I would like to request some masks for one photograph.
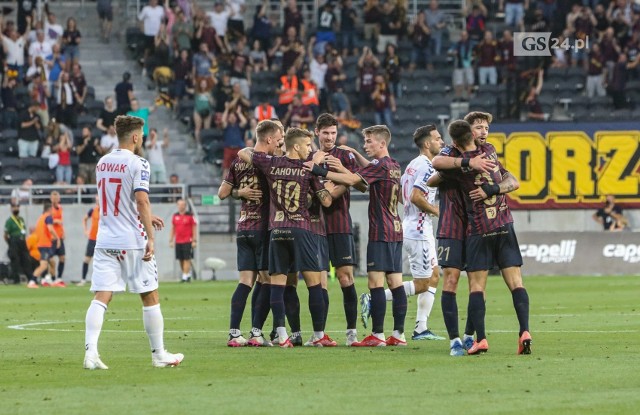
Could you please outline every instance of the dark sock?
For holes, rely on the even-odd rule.
[[[464,333],[467,335],[473,336],[475,333],[473,322],[471,317],[469,305],[468,304],[467,311],[466,322],[465,329]]]
[[[377,333],[384,333],[384,322],[386,311],[386,300],[384,288],[374,288],[370,289],[370,293],[371,297],[370,302],[370,314],[372,321],[372,332]]]
[[[272,283],[270,291],[270,304],[275,328],[276,327],[285,327],[285,308],[283,299],[285,287],[284,285],[273,285]]]
[[[62,279],[65,263],[64,261],[59,261],[57,267],[57,278]]]
[[[355,284],[342,288],[343,296],[343,302],[347,324],[347,329],[356,329],[357,320],[358,316],[358,300],[357,293],[355,288]]]
[[[255,318],[252,322],[252,326],[259,329],[262,329],[269,313],[270,309],[271,284],[262,284],[260,292],[256,301],[255,312]]]
[[[458,309],[457,304],[456,293],[448,291],[443,291],[441,295],[441,305],[443,317],[450,341],[451,340],[459,337],[458,316]]]
[[[308,287],[309,297],[309,310],[311,315],[313,328],[314,331],[323,331],[324,327],[325,309],[325,303],[323,297],[322,288],[320,284],[314,286]]]
[[[484,296],[481,291],[477,291],[469,293],[469,313],[475,329],[476,333],[476,341],[480,341],[486,338],[485,327],[485,320],[486,308],[484,300]]]
[[[404,333],[404,326],[407,310],[407,298],[406,293],[402,284],[401,286],[391,290],[393,301],[392,306],[394,322],[394,329],[400,333]]]
[[[512,291],[512,296],[514,308],[520,325],[519,334],[520,336],[525,331],[529,331],[529,297],[527,292],[525,288],[521,287],[522,288],[517,288]]]
[[[326,327],[327,317],[328,317],[329,305],[329,297],[328,290],[326,289],[322,289],[322,293],[325,306],[324,317],[323,321],[324,321],[322,331]]]
[[[231,303],[230,324],[229,329],[239,329],[240,325],[246,305],[246,301],[252,288],[242,283],[238,283],[237,287],[232,296]]]
[[[82,269],[82,280],[86,280],[86,277],[88,272],[89,264],[83,262]]]
[[[300,303],[298,295],[296,286],[286,286],[284,293],[285,315],[286,313],[287,320],[291,329],[291,332],[297,332],[301,331],[300,318]]]
[[[253,324],[253,320],[254,322],[256,311],[256,304],[263,284],[257,281],[256,281],[254,285],[252,294],[251,303],[251,320]]]

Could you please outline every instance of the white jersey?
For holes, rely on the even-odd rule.
[[[98,187],[100,218],[96,244],[96,248],[113,249],[145,249],[147,240],[147,236],[138,214],[135,196],[136,191],[149,192],[150,166],[146,160],[125,149],[116,149],[101,158],[96,167],[96,180]]]
[[[430,160],[425,155],[420,155],[409,163],[401,179],[404,205],[403,232],[403,237],[407,239],[420,240],[425,240],[433,238],[433,229],[431,217],[430,215],[422,211],[409,200],[414,187],[423,191],[428,203],[435,205],[436,188],[427,186],[427,180],[435,171]]]

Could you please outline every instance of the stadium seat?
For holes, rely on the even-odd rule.
[[[94,126],[97,120],[97,117],[91,114],[79,114],[77,118],[77,124],[78,126],[82,126],[87,124],[93,126]]]
[[[53,170],[39,170],[41,171],[36,171],[32,173],[31,177],[33,180],[35,184],[51,184],[55,182],[55,175]]]
[[[85,106],[89,114],[96,117],[96,119],[99,117],[101,112],[104,107],[104,103],[100,101],[95,100],[91,100],[91,101],[85,103]]]
[[[6,129],[1,131],[0,134],[0,141],[4,141],[12,139],[17,139],[18,137],[18,131],[13,129]]]
[[[21,160],[15,157],[11,156],[1,156],[0,159],[0,167],[5,171],[12,169],[18,169],[22,167],[22,165]]]
[[[223,131],[219,129],[212,128],[208,129],[201,129],[200,135],[201,143],[203,144],[216,141],[221,142],[223,139]]]
[[[29,157],[21,160],[21,164],[23,168],[27,170],[31,170],[48,169],[48,160],[40,157]]]
[[[2,146],[0,146],[6,155],[17,156],[18,154],[18,148],[17,139],[6,139]]]

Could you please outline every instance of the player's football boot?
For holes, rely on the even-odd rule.
[[[282,348],[292,348],[294,347],[289,337],[288,337],[283,341],[278,343],[279,347]]]
[[[359,298],[361,313],[361,320],[364,327],[366,329],[368,324],[368,320],[370,316],[370,301],[371,297],[369,293],[364,293],[360,295],[360,300]]]
[[[290,340],[292,344],[294,347],[303,346],[303,342],[302,337],[300,332],[295,332],[290,336]]]
[[[52,286],[54,287],[65,288],[66,286],[65,282],[62,280],[57,280],[53,282]]]
[[[247,341],[242,335],[236,336],[234,336],[230,334],[229,337],[227,344],[228,347],[242,347],[246,346],[248,342]]]
[[[463,346],[465,350],[469,350],[473,346],[475,342],[473,336],[469,336],[465,335],[463,342]]]
[[[462,343],[460,339],[457,339],[453,340],[451,345],[450,348],[450,356],[464,356],[465,354],[465,350]]]
[[[411,338],[413,340],[445,340],[445,338],[441,336],[439,336],[432,332],[432,331],[428,329],[418,334],[415,330]]]
[[[387,344],[385,340],[377,337],[372,334],[366,337],[361,341],[359,342],[355,342],[351,344],[351,347],[383,347],[387,346]]]
[[[159,368],[172,367],[178,366],[182,361],[184,359],[184,355],[180,353],[174,354],[170,353],[165,350],[156,353],[152,353],[152,365]]]
[[[387,338],[386,341],[387,346],[407,346],[407,342],[403,333],[399,338],[393,335]]]
[[[51,279],[52,278],[45,278],[41,280],[41,286],[44,287],[51,287],[53,283]]]
[[[355,343],[358,342],[357,333],[354,331],[348,331],[348,332],[346,336],[346,346],[350,347],[351,346]]]
[[[85,356],[83,364],[84,369],[94,370],[98,369],[105,370],[109,368],[100,360],[99,355],[95,354],[88,354],[88,352]]]
[[[518,349],[517,353],[518,355],[525,354],[531,354],[531,345],[532,341],[530,333],[528,331],[524,331],[520,337],[519,340],[518,345]]]
[[[28,282],[27,287],[28,288],[32,289],[36,289],[40,287],[39,286],[35,281],[32,280]]]
[[[316,338],[313,334],[309,341],[305,342],[304,346],[317,347],[333,347],[337,346],[337,342],[336,342],[332,339],[325,333],[323,337],[321,338]]]
[[[479,342],[474,342],[473,346],[466,351],[470,355],[482,354],[488,352],[489,347],[486,339],[483,339]]]
[[[86,284],[86,280],[82,280],[78,282],[75,285],[79,287],[85,286]]]
[[[252,334],[250,338],[247,343],[248,346],[257,347],[272,347],[273,345],[271,342],[266,340],[263,335],[255,336]]]

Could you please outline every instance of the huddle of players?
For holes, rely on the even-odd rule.
[[[262,121],[256,129],[257,142],[255,148],[241,150],[219,192],[221,199],[230,196],[243,199],[238,229],[238,266],[241,280],[232,298],[229,346],[271,346],[261,332],[268,313],[272,309],[277,341],[282,348],[301,344],[299,314],[300,307],[295,288],[297,272],[301,270],[309,291],[309,302],[314,334],[305,345],[324,347],[337,345],[324,332],[328,302],[326,287],[327,251],[337,270],[344,296],[344,305],[347,322],[347,346],[374,347],[390,345],[406,345],[404,326],[407,304],[407,294],[402,282],[402,258],[403,230],[396,206],[403,201],[400,183],[401,173],[399,164],[388,156],[391,133],[385,125],[363,129],[365,153],[372,158],[370,162],[357,153],[335,147],[337,122],[329,113],[318,117],[315,131],[322,149],[310,157],[312,133],[296,128],[289,129],[285,137],[286,157],[277,157],[282,141],[283,127],[275,121]],[[443,261],[445,272],[445,293],[449,318],[445,320],[452,341],[451,355],[464,354],[457,331],[457,306],[455,302],[455,288],[460,269],[464,268],[464,232],[467,227],[463,204],[471,197],[474,203],[487,204],[478,198],[484,193],[493,206],[481,212],[490,222],[497,217],[496,209],[500,211],[500,228],[507,226],[515,243],[515,252],[520,255],[512,228],[502,223],[510,216],[504,197],[496,197],[495,191],[505,193],[517,187],[517,182],[502,186],[500,173],[509,174],[497,168],[495,150],[487,156],[452,158],[463,153],[453,153],[451,147],[444,150],[440,162],[443,169],[464,166],[463,174],[434,174],[435,180],[444,181],[442,187],[456,193],[440,204],[440,212],[448,212],[439,224],[440,254],[447,253]],[[357,295],[353,283],[354,251],[347,186],[370,191],[367,265],[372,323],[372,334],[359,343],[355,327]],[[470,276],[471,291],[469,313],[474,318],[465,333],[471,334],[468,354],[484,353],[489,349],[484,332],[484,287],[488,270],[493,267],[493,255],[489,252],[491,266]],[[512,290],[521,328],[518,353],[529,353],[531,340],[528,331],[528,298],[521,282],[510,268],[517,268],[518,278],[520,262],[506,264],[501,255],[497,260],[501,268],[507,268],[505,279]],[[252,302],[252,329],[249,341],[243,337],[239,327],[247,298],[255,280]],[[385,278],[393,301],[394,331],[388,339],[384,337],[384,318],[386,311]],[[473,196],[462,195],[455,181],[469,182],[470,166],[485,170],[478,178],[471,178]],[[435,128],[420,127],[414,137],[419,148],[429,141]],[[435,294],[436,277],[420,289]],[[428,244],[413,244],[414,258],[420,249],[427,256]],[[289,338],[284,323],[286,314],[293,333]],[[432,255],[428,262],[437,274],[437,261]],[[449,253],[454,249],[459,262],[449,262]],[[464,128],[450,130],[462,139]],[[471,137],[472,127],[465,121],[451,123],[465,123]],[[442,241],[456,241],[446,248]],[[475,148],[461,147],[466,151],[481,151]],[[477,342],[473,342],[473,330],[478,334]],[[444,203],[460,209],[448,210]],[[323,184],[319,178],[330,180]],[[482,305],[477,303],[479,293]]]

